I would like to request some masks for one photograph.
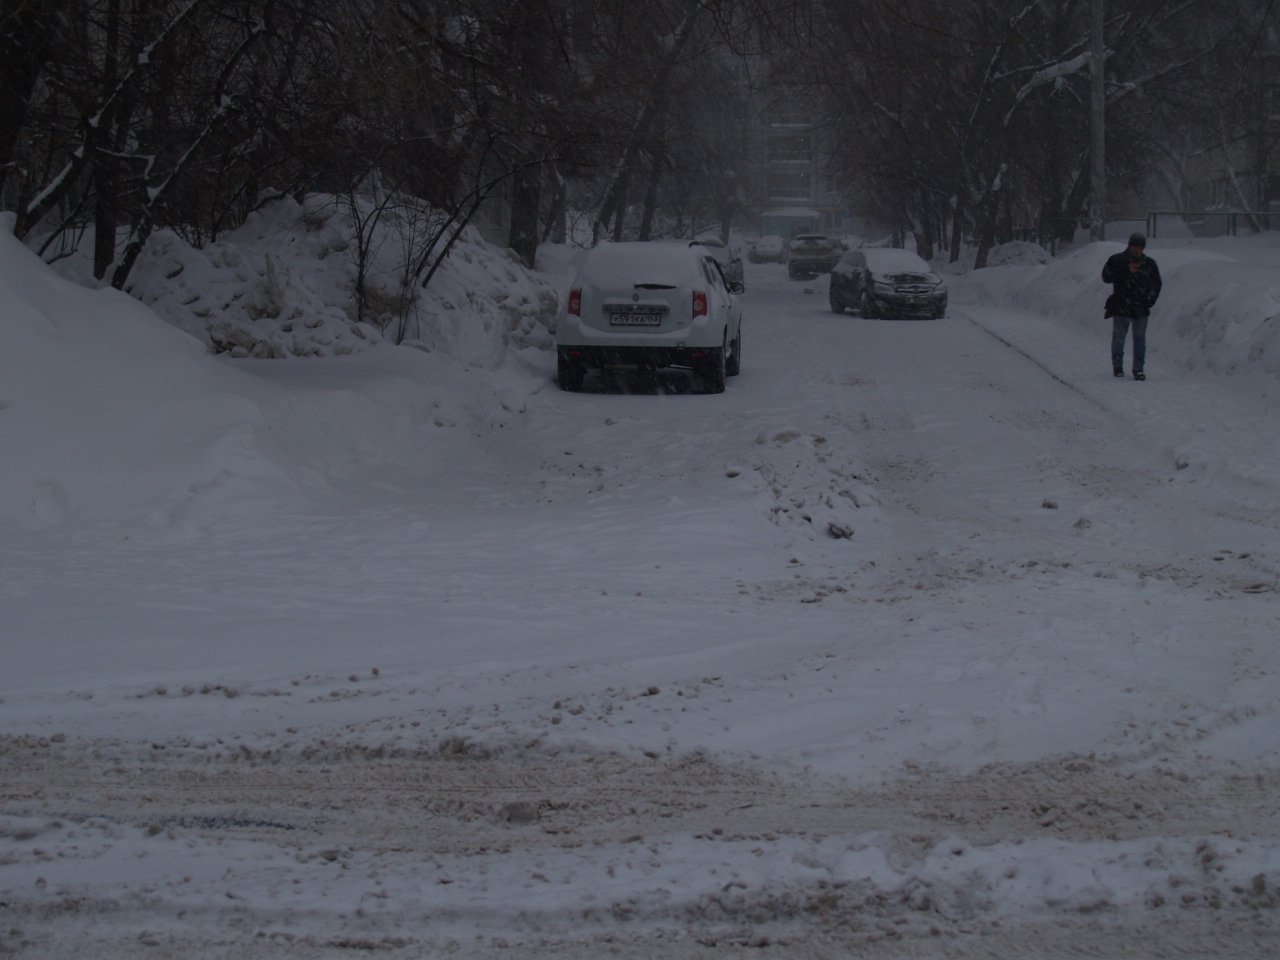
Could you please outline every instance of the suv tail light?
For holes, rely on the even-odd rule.
[[[706,291],[694,290],[692,297],[693,317],[704,316],[708,315],[708,303]]]
[[[573,288],[569,294],[567,311],[568,315],[581,316],[581,308],[582,292],[581,288]]]

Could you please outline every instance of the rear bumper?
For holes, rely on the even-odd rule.
[[[664,328],[603,328],[574,316],[562,316],[556,334],[557,346],[603,354],[614,353],[621,355],[649,352],[671,352],[686,348],[693,349],[721,346],[725,340],[725,323],[709,316],[701,316],[677,325],[668,323]]]
[[[618,367],[629,368],[658,368],[672,366],[695,367],[705,359],[709,348],[685,346],[614,346],[569,345],[556,347],[560,364],[571,364],[587,369]]]
[[[798,272],[809,272],[813,273],[828,272],[832,270],[836,262],[828,258],[817,259],[791,258],[788,262],[789,268]]]

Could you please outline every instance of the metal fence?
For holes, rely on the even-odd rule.
[[[1146,216],[1108,219],[1103,226],[1106,239],[1124,241],[1131,232],[1143,231],[1148,238],[1172,239],[1235,236],[1242,230],[1249,232],[1280,229],[1280,211],[1199,210],[1195,211],[1160,210],[1147,212]],[[1077,218],[1047,218],[1034,227],[1016,228],[997,238],[997,242],[1016,240],[1035,242],[1054,255],[1068,242],[1060,239],[1067,227],[1075,238],[1070,243],[1078,242],[1080,232],[1088,230],[1088,222]]]
[[[1203,210],[1199,211],[1152,211],[1147,214],[1147,235],[1153,238],[1162,236],[1161,223],[1165,225],[1164,236],[1173,238],[1181,235],[1195,237],[1236,236],[1242,226],[1250,232],[1257,230],[1265,231],[1280,227],[1280,213],[1230,210]]]

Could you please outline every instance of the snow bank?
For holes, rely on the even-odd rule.
[[[12,214],[0,216],[0,300],[5,306],[0,331],[0,447],[10,453],[0,459],[0,514],[33,529],[54,524],[82,508],[142,506],[226,484],[235,476],[248,483],[277,476],[277,470],[258,455],[249,439],[261,422],[256,405],[242,393],[244,375],[215,362],[196,339],[165,324],[127,295],[110,289],[89,290],[61,279],[12,235]]]
[[[245,304],[273,295],[323,321],[306,329],[316,336],[345,324],[313,270],[330,242],[318,237],[299,254],[265,256],[261,274],[250,268],[241,240],[199,251],[169,238],[150,259],[150,281],[171,324],[124,292],[86,287],[60,277],[13,236],[13,216],[0,214],[0,450],[0,521],[38,530],[73,520],[140,520],[153,529],[219,524],[228,516],[290,509],[311,497],[326,495],[330,477],[354,464],[378,464],[403,459],[405,446],[428,451],[442,424],[451,425],[519,405],[493,378],[478,373],[445,351],[400,350],[369,335],[359,355],[299,363],[291,374],[267,379],[253,360],[234,362],[207,352],[209,331],[254,323]],[[490,288],[460,299],[446,319],[467,317],[465,304],[483,303],[493,311],[494,341],[438,334],[466,359],[493,353],[531,327],[542,331],[545,285],[512,266],[515,280],[507,297],[497,295],[503,259],[484,246],[467,244],[462,253],[485,263],[468,276],[489,278]],[[204,339],[174,327],[191,325]],[[341,377],[326,364],[343,362]],[[328,347],[339,350],[348,341],[338,338]],[[273,244],[264,232],[260,252]],[[213,308],[228,303],[229,317]],[[275,241],[287,249],[290,236]]]
[[[1053,258],[1048,250],[1036,243],[1025,241],[1013,241],[992,247],[988,254],[987,267],[996,267],[1040,265],[1049,263]],[[934,258],[933,264],[939,274],[964,275],[973,271],[977,250],[973,247],[962,248],[961,258],[953,262],[948,261],[945,252]]]
[[[1164,362],[1188,369],[1205,368],[1223,373],[1264,372],[1280,376],[1280,279],[1271,265],[1245,263],[1205,248],[1188,247],[1148,249],[1161,271],[1165,289],[1152,314],[1150,352]],[[954,302],[1017,308],[1062,321],[1090,331],[1101,341],[1109,337],[1110,321],[1103,317],[1104,302],[1111,289],[1099,279],[1106,257],[1125,248],[1122,243],[1097,242],[1064,255],[1042,266],[1003,266],[974,271],[950,281]]]
[[[474,229],[466,229],[428,287],[409,300],[400,286],[406,260],[412,257],[413,231],[421,226],[387,213],[375,219],[367,204],[358,211],[361,222],[369,224],[363,317],[356,299],[358,250],[356,221],[346,200],[316,195],[301,203],[283,197],[250,216],[243,226],[204,248],[194,248],[171,231],[159,231],[151,240],[131,276],[130,292],[167,321],[203,341],[211,351],[230,353],[234,357],[272,358],[350,354],[388,338],[397,339],[402,322],[407,342],[472,365],[495,366],[509,344],[549,346],[559,302],[556,292],[503,250],[488,243]]]

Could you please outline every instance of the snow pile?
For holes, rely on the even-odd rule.
[[[138,519],[153,530],[189,528],[259,511],[289,509],[329,489],[330,477],[354,466],[399,461],[406,446],[430,450],[442,431],[462,422],[500,418],[520,402],[488,375],[477,376],[448,354],[395,349],[376,335],[343,334],[326,347],[336,352],[356,341],[364,346],[361,355],[345,357],[344,389],[331,389],[332,372],[302,364],[278,386],[258,366],[209,355],[205,341],[173,327],[130,296],[112,289],[90,289],[61,278],[13,236],[11,214],[0,217],[0,449],[0,520],[40,530],[75,519]],[[172,319],[182,315],[201,332],[252,325],[246,305],[270,296],[323,322],[294,332],[318,337],[353,324],[338,321],[334,286],[322,287],[324,237],[289,250],[298,235],[277,239],[278,254],[264,232],[262,273],[248,268],[250,243],[228,241],[204,252],[173,241],[162,242],[150,262],[152,281],[167,292],[156,304]],[[445,279],[461,290],[468,276],[473,294],[459,302],[488,304],[507,341],[542,327],[543,308],[520,302],[522,297],[556,299],[549,287],[515,267],[511,295],[495,296],[506,259],[482,244],[467,243],[458,262],[482,265],[452,269]],[[493,345],[453,338],[469,358],[504,349],[495,331]],[[467,314],[460,304],[445,319],[451,322]],[[167,280],[158,266],[178,267]],[[524,363],[514,377],[523,387]]]
[[[475,230],[467,229],[445,263],[419,297],[415,324],[411,326],[410,344],[437,351],[465,363],[492,368],[503,361],[508,347],[551,349],[560,302],[557,292],[541,277],[527,270],[510,252],[485,242]]]
[[[992,248],[988,255],[988,266],[1031,265],[1048,263],[1052,258],[1050,253],[1043,247],[1035,243],[1024,241],[1013,241]]]
[[[173,325],[204,341],[211,352],[225,352],[234,357],[275,358],[349,353],[383,339],[382,330],[391,320],[387,315],[373,317],[374,322],[358,322],[354,295],[354,271],[347,239],[324,218],[300,216],[285,224],[275,217],[254,214],[242,228],[202,249],[193,247],[171,231],[160,231],[151,239],[134,272],[128,291]],[[279,202],[271,212],[280,215],[287,203]]]
[[[193,247],[171,231],[160,231],[152,238],[131,275],[130,292],[167,321],[203,341],[210,350],[238,357],[272,358],[348,354],[389,338],[445,353],[465,363],[491,366],[500,361],[507,344],[546,346],[560,302],[553,290],[504,251],[484,241],[475,229],[466,229],[429,285],[415,296],[403,289],[404,265],[421,251],[420,224],[386,213],[376,217],[366,201],[353,218],[349,202],[317,194],[300,203],[283,197],[250,216],[243,226],[201,249]],[[356,296],[361,258],[365,261],[363,315]]]
[[[1280,283],[1273,266],[1240,262],[1229,256],[1199,246],[1148,249],[1160,268],[1165,287],[1152,315],[1150,354],[1165,364],[1190,369],[1203,367],[1218,372],[1261,372],[1280,376]],[[1109,337],[1111,322],[1103,317],[1104,303],[1112,288],[1099,279],[1106,258],[1124,248],[1123,243],[1097,242],[1066,254],[1042,266],[1004,266],[975,271],[950,282],[955,303],[982,304],[1022,309],[1087,330],[1101,343]]]
[[[1036,243],[1025,241],[1012,241],[992,247],[988,254],[987,267],[996,267],[1033,266],[1047,264],[1053,259],[1048,250]],[[954,262],[950,261],[945,251],[941,251],[933,260],[936,269],[939,273],[955,275],[966,275],[974,271],[977,249],[971,246],[963,248],[960,257]]]
[[[58,278],[12,235],[12,214],[0,218],[0,300],[5,308],[0,330],[0,408],[4,457],[0,458],[0,514],[35,528],[56,524],[79,508],[141,508],[201,489],[209,490],[236,478],[248,483],[279,475],[276,469],[258,455],[249,439],[262,419],[256,405],[246,394],[247,376],[212,362],[198,341],[166,325],[128,296],[110,289],[89,290]]]

